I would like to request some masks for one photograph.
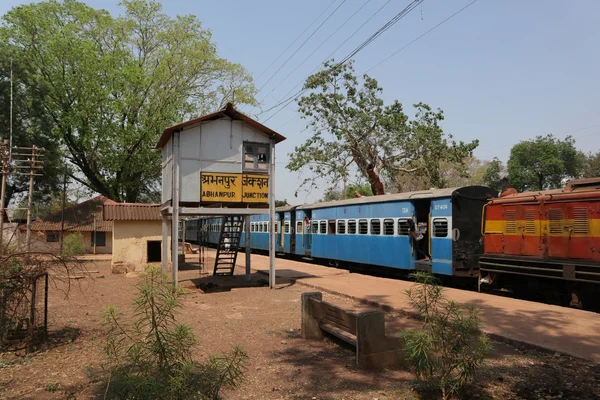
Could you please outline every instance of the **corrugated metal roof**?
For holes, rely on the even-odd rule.
[[[169,140],[173,132],[180,130],[188,126],[200,123],[204,121],[216,120],[226,116],[235,120],[240,120],[247,124],[271,137],[278,143],[286,139],[284,136],[276,132],[255,120],[236,110],[230,102],[225,108],[217,112],[206,115],[166,128],[162,134],[157,144],[156,148],[162,148]]]
[[[135,221],[133,220],[142,221],[162,220],[160,212],[160,204],[140,203],[116,203],[114,204],[106,204],[103,208],[103,218],[107,221]]]

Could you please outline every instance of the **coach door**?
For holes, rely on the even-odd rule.
[[[312,214],[310,210],[305,210],[305,215],[303,223],[304,234],[302,236],[302,240],[304,251],[305,256],[311,256],[312,242],[311,219]]]

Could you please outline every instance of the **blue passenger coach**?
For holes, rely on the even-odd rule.
[[[478,275],[478,259],[483,250],[480,230],[483,207],[487,200],[497,196],[490,188],[481,186],[470,186],[461,188],[441,189],[366,197],[291,207],[281,207],[276,210],[275,234],[277,251],[288,256],[299,256],[331,261],[342,268],[360,265],[374,271],[382,267],[406,270],[425,270],[439,275],[474,276]],[[253,250],[268,250],[268,215],[251,216],[251,246]],[[409,234],[409,219],[413,220],[424,236],[424,250],[429,259],[419,256],[414,241]],[[208,242],[214,244],[218,242],[220,218],[205,219],[210,232]],[[245,245],[245,235],[242,235],[241,247]]]

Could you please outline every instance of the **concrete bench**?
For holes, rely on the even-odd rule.
[[[302,314],[302,322],[301,331],[303,339],[318,339],[323,337],[324,331],[356,347],[356,362],[358,367],[364,369],[374,369],[403,366],[404,360],[401,352],[402,342],[401,338],[386,337],[385,328],[384,313],[380,311],[353,312],[344,310],[332,304],[322,301],[322,292],[311,292],[301,294]]]

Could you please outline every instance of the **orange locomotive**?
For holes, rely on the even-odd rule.
[[[565,283],[571,298],[571,305],[581,307],[582,298],[595,289],[600,289],[600,249],[600,178],[587,179],[570,181],[564,189],[510,194],[490,200],[483,209],[484,214],[482,232],[484,239],[484,254],[480,259],[480,270],[482,275],[488,275],[484,282],[495,280],[499,277],[505,278],[517,286],[525,287],[540,284],[534,280],[528,280],[526,276],[547,278],[555,281],[550,286],[559,289],[563,294]]]

